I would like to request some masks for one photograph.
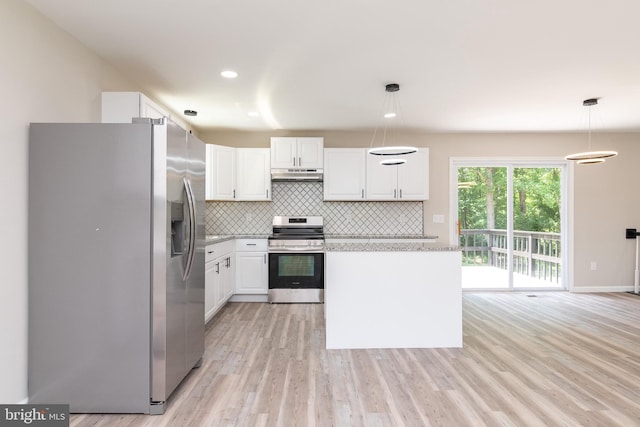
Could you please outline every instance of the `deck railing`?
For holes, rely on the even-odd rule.
[[[559,233],[546,233],[526,231],[513,231],[513,272],[523,274],[537,279],[559,284],[561,280],[561,237]],[[508,242],[506,230],[494,229],[472,230],[464,230],[460,231],[459,241],[463,252],[463,265],[485,265],[507,270],[507,258]]]

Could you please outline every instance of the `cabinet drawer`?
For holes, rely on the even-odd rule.
[[[205,248],[205,262],[209,262],[219,257],[233,252],[234,248],[233,241],[231,240],[222,242],[208,245]]]
[[[245,252],[249,251],[252,252],[256,252],[267,251],[268,244],[267,239],[235,239],[235,250],[241,252]]]
[[[219,252],[215,250],[215,245],[209,245],[205,247],[205,262],[213,261],[217,256],[217,254],[215,253]]]

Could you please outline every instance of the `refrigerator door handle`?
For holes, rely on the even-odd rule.
[[[187,198],[187,202],[189,218],[189,239],[187,257],[186,263],[183,275],[183,280],[187,280],[191,272],[191,270],[195,253],[195,245],[196,223],[195,200],[190,181],[185,177],[183,180],[185,191]]]

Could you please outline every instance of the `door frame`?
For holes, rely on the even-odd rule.
[[[574,203],[574,164],[560,157],[450,157],[449,162],[449,241],[453,244],[458,245],[457,223],[458,219],[458,202],[457,171],[459,167],[506,167],[510,173],[514,168],[523,167],[555,167],[560,168],[561,174],[561,211],[560,215],[561,219],[562,275],[562,290],[572,291],[574,287],[573,278],[573,253],[574,231],[573,224],[574,213],[573,209]],[[512,209],[513,203],[513,195],[512,180],[508,179],[507,200],[508,209]],[[508,214],[508,241],[513,242],[512,227],[513,215]],[[512,252],[509,250],[508,261],[510,278],[512,274]],[[515,289],[509,288],[510,292]]]

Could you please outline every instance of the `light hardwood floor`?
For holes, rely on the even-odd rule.
[[[463,296],[464,348],[458,349],[324,350],[323,305],[273,305],[254,303],[229,303],[208,326],[206,333],[206,349],[202,367],[192,372],[174,394],[164,415],[72,415],[71,426],[422,426],[640,426],[640,297],[624,293],[594,294],[554,293],[528,293],[468,293]]]

